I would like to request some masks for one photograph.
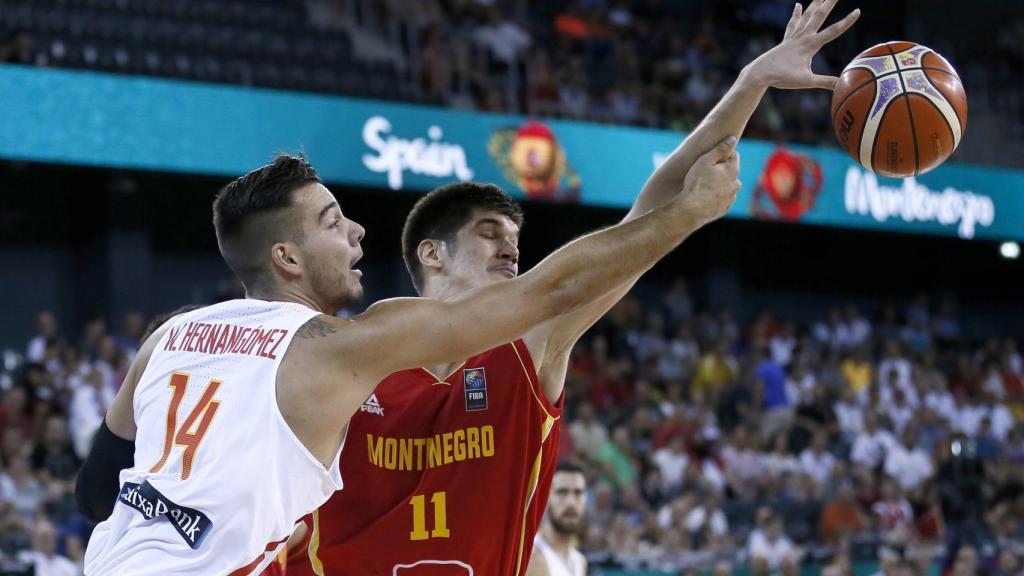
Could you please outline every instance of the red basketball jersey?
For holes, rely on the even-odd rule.
[[[340,464],[344,487],[314,514],[314,528],[308,543],[308,558],[288,565],[288,575],[473,576],[519,576],[526,571],[534,537],[545,508],[557,457],[562,403],[552,404],[543,393],[525,344],[519,340],[472,357],[442,380],[423,368],[394,373],[382,381],[350,422]]]

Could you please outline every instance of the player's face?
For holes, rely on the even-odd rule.
[[[555,472],[552,481],[547,512],[550,523],[557,532],[568,535],[580,535],[583,525],[585,506],[586,481],[584,475],[578,472],[563,472]]]
[[[321,184],[316,183],[296,191],[295,202],[302,211],[305,239],[301,248],[309,285],[319,304],[328,312],[332,313],[353,303],[362,297],[361,270],[351,268],[363,255],[360,242],[366,232],[360,225],[344,216],[337,201],[331,192]]]
[[[518,252],[519,227],[507,216],[493,211],[475,210],[470,219],[457,233],[451,250],[446,251],[445,273],[453,280],[468,287],[476,287],[490,284],[497,281],[513,278],[518,274]]]

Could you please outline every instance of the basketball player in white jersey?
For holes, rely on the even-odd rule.
[[[348,420],[386,374],[418,366],[455,361],[509,341],[539,323],[594,302],[627,279],[644,272],[693,231],[725,214],[739,189],[736,138],[727,138],[702,156],[687,173],[679,194],[643,216],[576,240],[552,254],[528,273],[448,300],[409,298],[380,301],[355,318],[339,319],[334,314],[361,296],[360,271],[352,267],[361,257],[362,227],[344,216],[337,201],[305,159],[285,156],[226,185],[214,202],[214,222],[221,254],[246,287],[247,297],[180,314],[165,323],[143,345],[109,411],[79,477],[76,494],[83,508],[99,518],[109,512],[112,488],[118,488],[111,516],[95,529],[86,553],[86,575],[241,575],[258,573],[273,559],[299,519],[323,504],[342,484],[337,463]]]
[[[587,560],[577,549],[579,541],[583,534],[587,484],[583,469],[576,464],[568,461],[560,461],[557,466],[552,481],[549,500],[543,525],[534,540],[534,550],[525,576],[585,576],[587,572]]]

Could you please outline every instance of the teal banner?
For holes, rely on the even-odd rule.
[[[266,163],[276,151],[304,152],[328,182],[395,189],[426,190],[451,181],[468,180],[495,182],[521,197],[627,208],[651,172],[686,136],[681,133],[560,121],[533,121],[518,116],[487,114],[337,97],[164,80],[0,65],[0,157],[33,161],[235,176]],[[837,150],[797,146],[785,147],[747,139],[740,143],[743,188],[729,216],[836,226],[1002,240],[1024,238],[1024,172],[948,164],[922,177],[899,180],[875,177]]]

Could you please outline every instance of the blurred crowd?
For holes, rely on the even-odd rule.
[[[81,573],[84,550],[93,526],[78,512],[73,492],[75,476],[90,446],[91,440],[123,379],[145,327],[143,314],[135,312],[126,315],[118,330],[109,330],[105,319],[96,318],[86,323],[79,332],[62,331],[51,311],[39,312],[34,333],[22,351],[5,351],[0,366],[0,555],[2,574],[34,574],[38,576],[73,576]]]
[[[1018,574],[1024,546],[1024,373],[1017,343],[1007,337],[972,343],[961,336],[956,308],[947,302],[936,306],[925,296],[866,315],[852,305],[831,310],[819,321],[802,327],[766,311],[744,322],[730,311],[698,309],[683,279],[645,298],[627,296],[586,337],[573,354],[566,390],[566,420],[560,444],[562,455],[584,461],[591,481],[587,529],[581,543],[594,566],[682,570],[748,565],[757,574],[795,574],[800,563],[826,565],[829,574],[850,574],[854,561],[882,562],[883,574],[926,574],[927,566],[942,566],[949,574]],[[97,317],[75,331],[59,326],[53,314],[43,310],[23,350],[4,352],[0,381],[0,552],[44,574],[78,574],[91,526],[75,509],[72,482],[90,441],[138,349],[146,320],[138,311],[125,315],[114,329]]]
[[[1024,545],[1024,387],[1021,355],[1014,340],[995,338],[979,343],[963,340],[954,306],[947,303],[935,309],[924,295],[903,306],[888,305],[869,317],[852,305],[834,309],[811,326],[798,326],[767,311],[742,324],[727,311],[697,310],[682,280],[655,303],[627,298],[610,313],[575,351],[567,385],[567,432],[562,435],[562,452],[588,462],[593,487],[589,526],[583,545],[595,563],[676,570],[710,566],[718,560],[747,565],[756,573],[796,574],[801,561],[828,564],[829,574],[850,574],[851,561],[882,561],[884,574],[928,574],[927,567],[939,565],[952,574],[1018,574]]]
[[[409,101],[466,109],[684,130],[693,129],[731,84],[741,68],[780,40],[793,8],[789,0],[722,0],[714,2],[647,0],[563,0],[544,2],[521,0],[283,0],[251,3],[244,0],[40,0],[38,8],[11,0],[0,0],[0,62],[77,68]],[[1024,122],[1017,121],[1024,99],[1018,78],[1024,20],[1010,20],[983,46],[949,42],[936,47],[965,66],[973,59],[986,65],[970,67],[979,99],[972,99],[972,111],[984,104],[1002,117],[1014,120],[1005,137],[1024,139]],[[832,145],[834,141],[829,120],[830,94],[823,90],[769,91],[749,125],[746,135],[761,139]],[[852,55],[850,45],[827,48],[812,63],[816,73],[837,75]]]
[[[413,58],[421,63],[416,80],[429,98],[451,107],[690,131],[720,98],[745,64],[778,43],[793,6],[772,0],[754,3],[731,1],[700,5],[682,2],[595,0],[536,3],[521,1],[469,0],[418,0],[412,3],[397,1],[376,3],[383,21],[405,22],[419,41]],[[747,129],[751,137],[813,143],[832,142],[829,124],[830,95],[824,91],[770,92]],[[818,73],[837,74],[844,64],[822,56],[813,63]],[[327,2],[340,6],[350,2]]]

